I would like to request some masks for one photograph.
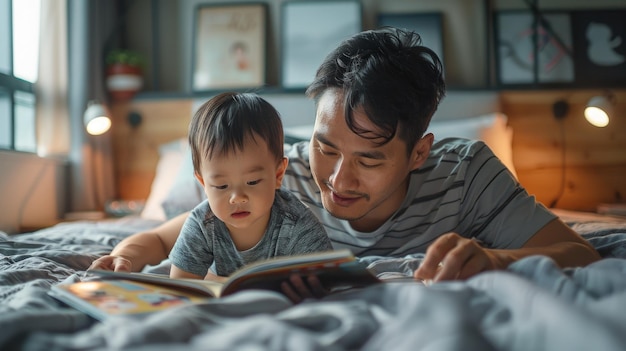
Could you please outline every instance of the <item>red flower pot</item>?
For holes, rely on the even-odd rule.
[[[107,66],[106,71],[106,86],[112,99],[117,100],[126,100],[130,99],[141,89],[143,81],[142,76],[142,71],[140,67],[120,63]]]

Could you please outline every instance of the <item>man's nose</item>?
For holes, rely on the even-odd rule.
[[[344,159],[339,159],[335,165],[333,172],[329,177],[329,181],[331,184],[335,191],[342,192],[346,190],[355,190],[357,182],[356,174],[353,168],[353,165],[348,162]]]

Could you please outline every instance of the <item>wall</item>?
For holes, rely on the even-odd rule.
[[[514,130],[513,143],[513,158],[520,182],[544,204],[549,205],[558,199],[556,203],[557,207],[576,210],[595,211],[598,203],[608,203],[625,202],[626,184],[624,177],[626,170],[626,90],[615,90],[616,105],[609,125],[604,128],[598,128],[587,123],[583,116],[583,110],[589,98],[604,92],[599,90],[570,90],[566,91],[505,91],[500,94],[502,111],[508,115],[510,124]],[[568,115],[560,122],[554,118],[552,110],[553,102],[564,98],[570,105]],[[563,165],[563,151],[565,158]]]
[[[156,71],[160,79],[156,87],[153,67],[149,67],[146,79],[146,91],[191,92],[190,83],[193,46],[192,40],[195,11],[198,5],[225,4],[225,0],[157,0],[158,39],[156,43],[152,40],[152,26],[155,20],[146,15],[154,10],[152,0],[133,0],[126,24],[128,28],[128,46],[148,54],[156,49],[160,66]],[[362,0],[363,29],[375,28],[378,13],[442,12],[444,22],[444,61],[449,86],[478,87],[486,86],[487,63],[485,41],[486,29],[485,25],[484,0],[450,0],[428,1],[400,0]],[[281,8],[285,0],[269,0],[263,2],[268,4],[269,18],[267,44],[267,85],[272,86],[279,86],[281,55],[280,56]],[[247,0],[229,0],[228,4],[247,2]]]
[[[581,115],[588,98],[602,92],[595,90],[570,90],[541,91],[465,92],[451,92],[443,102],[434,119],[438,120],[476,116],[499,110],[505,113],[513,130],[513,160],[520,183],[543,204],[550,205],[558,197],[562,183],[565,187],[556,205],[561,208],[575,210],[594,211],[599,203],[625,202],[626,184],[623,180],[626,171],[626,90],[614,91],[617,103],[614,115],[608,127],[599,128],[589,125]],[[113,137],[116,175],[119,197],[126,199],[145,199],[149,193],[157,162],[159,145],[186,136],[188,124],[192,113],[200,100],[186,99],[150,99],[115,105]],[[298,95],[273,96],[273,102],[283,115],[291,116],[285,126],[296,126],[312,122],[315,113],[307,106],[298,110],[298,102],[311,102]],[[570,104],[569,115],[559,122],[552,116],[552,104],[559,99],[566,99]],[[143,123],[133,130],[125,119],[130,110],[142,113]],[[561,167],[563,147],[565,151],[565,168]],[[564,128],[565,140],[562,139],[560,125]],[[563,184],[563,169],[565,176]]]
[[[496,95],[496,102],[488,101],[486,111],[500,110],[506,113],[514,130],[514,159],[520,180],[541,201],[549,205],[557,197],[561,182],[561,144],[559,125],[551,115],[551,104],[559,97],[572,97],[571,117],[562,122],[566,133],[565,189],[557,204],[563,208],[593,210],[597,203],[621,201],[624,190],[619,175],[624,173],[625,157],[623,151],[624,135],[617,131],[620,126],[619,118],[606,130],[592,130],[585,122],[572,117],[579,114],[587,98],[600,92],[580,90],[536,90],[495,92],[491,89],[494,77],[489,78],[489,58],[486,54],[487,32],[487,17],[485,5],[489,4],[493,10],[510,9],[527,9],[524,0],[441,0],[437,2],[405,0],[362,0],[364,29],[375,28],[377,13],[442,12],[444,20],[444,63],[446,67],[446,79],[450,88],[470,88]],[[168,63],[158,69],[162,81],[155,94],[148,94],[133,103],[133,107],[146,112],[145,117],[154,121],[155,125],[143,125],[135,132],[126,129],[125,123],[117,138],[126,146],[118,146],[121,168],[118,172],[118,182],[135,171],[144,175],[133,179],[123,193],[138,197],[147,196],[149,185],[141,185],[141,179],[150,178],[156,164],[158,144],[168,138],[158,130],[156,136],[139,130],[169,126],[178,137],[184,137],[189,116],[199,102],[209,97],[190,94],[190,82],[194,10],[200,4],[225,3],[221,0],[199,0],[181,1],[157,0],[161,12],[159,32],[163,37],[160,42],[159,61]],[[280,64],[280,13],[283,0],[268,0],[270,27],[268,33],[268,85],[278,87]],[[311,123],[313,114],[311,102],[303,98],[300,91],[288,96],[268,96],[272,103],[289,111],[282,114],[286,127]],[[146,39],[147,29],[145,14],[151,11],[151,0],[136,0],[129,18],[129,44],[150,48]],[[542,0],[537,3],[541,9],[624,8],[626,4],[623,0]],[[462,111],[468,105],[452,90],[436,118],[450,118],[477,115],[479,111],[466,111],[455,116],[455,108]],[[161,91],[175,92],[179,98],[161,100]],[[147,144],[140,144],[134,133],[145,133]],[[150,156],[137,158],[130,164],[125,162],[133,154]],[[146,92],[154,88],[148,75]],[[229,3],[241,2],[246,0],[234,0]],[[481,106],[482,100],[472,106]],[[132,151],[126,147],[134,144]],[[180,40],[172,40],[177,34]]]
[[[65,208],[66,194],[67,165],[65,161],[45,158],[41,158],[33,154],[16,152],[0,151],[0,163],[2,167],[0,174],[0,194],[2,194],[2,201],[0,201],[0,230],[9,233],[16,233],[29,228],[36,228],[53,224],[61,217]]]

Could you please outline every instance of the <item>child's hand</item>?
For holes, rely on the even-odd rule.
[[[105,255],[93,261],[88,270],[96,269],[112,271],[121,272],[132,272],[132,262],[124,257],[118,256]]]

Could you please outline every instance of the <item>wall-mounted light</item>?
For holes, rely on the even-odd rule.
[[[610,93],[606,95],[594,96],[588,102],[586,107],[584,111],[584,115],[587,121],[591,124],[597,127],[606,127],[609,123],[610,117],[612,113],[613,103],[613,97]]]
[[[105,108],[102,104],[94,101],[90,101],[86,110],[83,117],[85,127],[88,133],[92,135],[100,135],[106,132],[110,129],[111,125],[111,121]]]

